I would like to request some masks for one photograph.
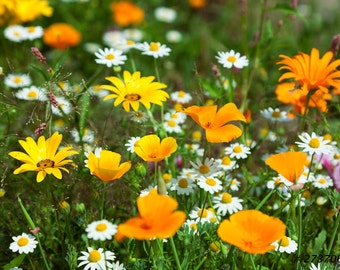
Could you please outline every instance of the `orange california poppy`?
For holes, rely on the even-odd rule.
[[[301,89],[295,89],[296,84],[293,82],[288,82],[286,83],[282,83],[277,86],[275,91],[278,102],[279,101],[286,104],[290,104],[294,106],[295,113],[304,113],[309,107],[313,107],[318,109],[323,112],[327,112],[328,108],[327,101],[332,99],[332,95],[328,93],[324,93],[322,90],[317,90],[310,96],[308,104],[308,108],[306,108],[307,96]]]
[[[276,248],[271,244],[285,236],[286,225],[278,218],[269,216],[257,210],[242,210],[232,215],[231,215],[229,220],[223,220],[220,224],[217,230],[218,236],[224,241],[239,248],[243,251],[252,254],[263,254]]]
[[[81,39],[81,33],[72,26],[66,23],[54,23],[44,30],[43,41],[48,45],[59,50],[64,50],[74,46],[78,45]]]
[[[98,158],[92,151],[88,156],[87,166],[90,170],[91,173],[103,181],[106,182],[118,179],[122,177],[131,167],[131,161],[121,163],[121,155],[117,153],[111,151],[105,150],[101,150]]]
[[[206,138],[208,142],[217,143],[228,142],[241,136],[242,131],[239,127],[229,122],[236,121],[242,121],[246,122],[246,119],[241,111],[239,111],[234,103],[229,103],[221,107],[217,112],[217,105],[207,106],[191,106],[183,110],[183,112],[190,116],[190,117],[206,131]]]
[[[275,154],[267,158],[265,161],[266,164],[289,181],[295,184],[303,173],[307,158],[307,154],[302,152],[285,152],[283,153]]]
[[[197,9],[202,8],[206,6],[206,2],[208,1],[205,0],[189,0],[189,3],[190,7]]]
[[[111,3],[110,7],[113,13],[113,21],[117,23],[119,25],[123,27],[127,26],[131,24],[139,24],[143,22],[144,18],[144,11],[139,7],[129,1],[118,1],[120,2],[115,2]]]
[[[295,81],[297,87],[303,90],[304,94],[306,94],[311,90],[320,90],[325,93],[328,93],[328,88],[331,86],[336,89],[340,89],[340,70],[337,70],[337,68],[340,64],[340,59],[338,60],[332,61],[333,57],[333,53],[330,51],[326,52],[323,57],[319,58],[319,49],[313,48],[310,55],[301,52],[297,55],[293,57],[289,57],[285,55],[280,55],[280,57],[284,59],[276,63],[282,65],[278,70],[289,70],[279,77],[279,82],[282,82],[287,79],[291,79]]]
[[[156,238],[162,239],[172,237],[182,225],[185,221],[187,215],[182,211],[176,211],[178,204],[175,199],[166,195],[158,194],[156,190],[151,190],[149,194],[145,196],[137,198],[137,206],[139,215],[128,220],[124,223],[118,225],[118,231],[115,237],[119,241],[126,237],[141,240],[150,240]]]
[[[159,137],[154,134],[150,134],[152,135],[147,135],[143,137],[135,143],[134,149],[135,153],[145,161],[152,162],[158,162],[168,157],[177,150],[177,143],[175,138],[171,137],[166,137],[161,141]]]

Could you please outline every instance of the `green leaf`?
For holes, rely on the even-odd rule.
[[[9,264],[5,265],[3,269],[6,270],[8,270],[12,268],[20,266],[20,265],[24,259],[26,255],[27,254],[22,253],[24,254],[21,254],[17,257],[12,260]]]
[[[315,240],[314,243],[313,249],[312,250],[312,254],[319,254],[323,253],[321,251],[325,242],[326,238],[326,231],[324,230],[322,230],[318,235]]]

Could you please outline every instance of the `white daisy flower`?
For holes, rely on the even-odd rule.
[[[227,171],[232,170],[238,168],[238,165],[235,160],[233,160],[228,156],[224,156],[220,159],[216,159],[216,162],[219,163],[220,166],[223,171]]]
[[[57,102],[58,103],[58,107],[51,106],[52,113],[58,116],[63,116],[62,112],[67,115],[71,113],[73,109],[71,104],[69,100],[61,96],[56,96],[55,99]]]
[[[310,270],[321,270],[321,264],[320,263],[316,265],[312,263],[311,262]]]
[[[129,112],[130,119],[134,122],[139,123],[143,123],[148,121],[149,120],[149,116],[145,113],[140,111],[131,111],[133,112]]]
[[[192,99],[192,95],[182,90],[180,90],[175,92],[174,92],[170,94],[171,100],[177,103],[184,104],[185,104],[191,101]]]
[[[124,38],[128,40],[132,40],[136,42],[138,42],[142,40],[143,38],[143,32],[140,30],[136,28],[127,28],[122,31]]]
[[[13,236],[12,238],[14,242],[11,243],[9,247],[12,251],[13,252],[19,252],[19,254],[26,253],[24,254],[32,253],[36,247],[38,243],[38,241],[36,241],[34,236],[30,234],[22,233],[21,235],[17,236]]]
[[[122,264],[118,261],[114,262],[116,263],[112,263],[112,267],[111,270],[124,270],[126,269],[123,263]]]
[[[250,148],[242,144],[238,143],[235,143],[225,148],[225,154],[229,156],[231,157],[229,158],[243,159],[247,158],[250,153],[251,155]]]
[[[240,69],[244,67],[248,66],[248,58],[247,60],[246,56],[241,56],[240,53],[237,52],[237,53],[233,50],[232,50],[228,52],[218,52],[218,56],[216,56],[217,59],[219,63],[223,65],[223,67],[228,68],[230,68],[235,67]]]
[[[186,144],[184,145],[186,149],[200,157],[202,157],[204,154],[204,149],[199,147],[201,146],[200,145],[196,143],[191,143],[193,144]]]
[[[87,143],[93,143],[95,138],[95,136],[94,131],[91,130],[87,128],[84,128],[83,133],[82,142]],[[77,129],[73,129],[69,132],[71,132],[71,136],[72,136],[75,142],[80,142],[80,135]]]
[[[318,196],[316,200],[316,204],[320,206],[324,205],[327,201],[327,198],[320,196]]]
[[[32,82],[32,81],[29,75],[23,74],[9,74],[5,77],[4,81],[5,85],[12,88],[17,88],[29,86]]]
[[[149,43],[145,42],[144,43],[140,43],[137,48],[141,51],[143,55],[147,55],[152,56],[155,58],[157,58],[167,56],[170,54],[171,50],[170,48],[169,48],[165,45],[158,42],[153,42]]]
[[[295,142],[302,151],[307,153],[310,155],[316,154],[319,155],[326,154],[326,155],[332,152],[332,145],[329,144],[330,141],[325,139],[321,136],[316,135],[313,131],[311,135],[305,132],[298,136],[300,138],[301,142]]]
[[[166,40],[170,43],[178,43],[182,41],[183,37],[181,33],[182,32],[180,32],[176,30],[168,30],[170,31],[166,32],[165,36]]]
[[[190,219],[194,220],[196,223],[199,222],[203,223],[206,222],[211,222],[211,219],[215,217],[214,213],[208,209],[204,208],[195,207],[194,209],[190,211],[189,215]]]
[[[92,54],[93,54],[97,51],[102,47],[100,44],[93,42],[85,42],[83,45],[84,50],[89,53]]]
[[[192,231],[194,235],[199,233],[198,230],[198,229],[201,224],[201,222],[196,221],[198,220],[188,219],[184,224],[183,222],[183,227],[188,227],[190,232],[191,231]]]
[[[176,120],[171,119],[166,121],[163,124],[164,129],[168,132],[171,133],[181,133],[182,131],[182,129],[178,122],[174,121]]]
[[[98,97],[98,98],[102,99],[110,93],[110,91],[103,89],[102,89],[100,85],[95,85],[91,87],[90,88],[90,94],[91,94]]]
[[[44,31],[42,27],[40,26],[27,26],[29,27],[25,27],[26,34],[26,38],[29,40],[34,40],[42,37],[44,33]]]
[[[225,216],[228,212],[230,215],[239,211],[243,209],[243,207],[241,203],[243,202],[243,199],[239,199],[238,197],[234,197],[230,194],[226,192],[224,192],[218,196],[214,196],[213,201],[213,205],[216,210],[218,215],[220,215]]]
[[[114,261],[115,257],[114,253],[110,251],[106,251],[104,252],[103,248],[98,248],[100,249],[96,250],[90,247],[88,247],[88,252],[82,251],[81,252],[82,256],[78,257],[77,261],[78,260],[81,261],[78,265],[78,267],[85,266],[84,270],[89,270],[87,269],[94,270],[111,269],[112,267],[112,263],[108,261]]]
[[[123,65],[127,59],[126,55],[123,55],[123,51],[119,50],[116,50],[112,48],[104,48],[104,50],[100,49],[96,52],[94,53],[97,58],[95,61],[98,64],[102,64],[107,66],[108,67]]]
[[[170,189],[170,190],[175,191],[179,195],[184,195],[182,194],[189,195],[192,193],[194,193],[196,187],[195,183],[193,179],[185,176],[180,176],[176,179],[172,179],[172,185]]]
[[[293,240],[289,237],[285,236],[283,238],[271,244],[274,246],[275,246],[275,250],[280,252],[281,253],[285,253],[283,252],[289,253],[287,254],[293,253],[297,250],[298,246],[297,242]]]
[[[201,160],[198,158],[197,158],[195,163],[190,160],[190,164],[194,167],[195,175],[196,176],[204,176],[206,177],[214,175],[221,171],[219,169],[219,164],[212,158],[206,158],[202,164]]]
[[[312,181],[312,185],[318,188],[322,188],[320,189],[327,188],[333,186],[333,181],[328,175],[324,175],[320,174],[315,177],[314,181]]]
[[[154,12],[155,18],[160,21],[163,22],[170,23],[174,22],[177,16],[177,12],[174,9],[166,7],[157,7]]]
[[[164,116],[164,120],[172,120],[176,121],[176,123],[180,124],[184,123],[187,117],[187,115],[186,114],[181,112],[177,112],[174,110],[170,110],[170,111],[165,113]]]
[[[155,186],[150,186],[140,191],[140,195],[138,196],[142,197],[147,196],[150,192],[152,190],[156,190],[157,192],[157,187],[158,189],[157,185]]]
[[[12,25],[5,28],[4,33],[5,38],[6,38],[11,41],[16,42],[21,42],[27,39],[27,32],[24,26],[18,25]]]
[[[270,179],[266,184],[266,185],[268,189],[272,189],[277,188],[278,191],[282,193],[286,193],[289,192],[289,189],[282,180],[282,177],[276,176],[278,177],[274,177],[271,181]]]
[[[278,108],[272,108],[270,107],[266,109],[260,111],[260,114],[265,118],[271,121],[276,122],[286,122],[292,120],[292,119],[288,117],[288,113],[286,111],[282,111]]]
[[[138,136],[136,137],[130,137],[125,145],[127,147],[127,151],[131,152],[129,153],[133,153],[135,152],[134,147],[135,147],[135,143],[140,140],[140,137]]]
[[[205,176],[201,176],[198,178],[197,185],[198,186],[211,194],[213,194],[223,189],[222,184],[222,183],[218,178],[210,176],[206,177]]]
[[[107,240],[111,240],[113,236],[117,233],[117,225],[113,224],[110,222],[106,220],[98,220],[100,221],[95,221],[87,225],[86,229],[85,230],[87,233],[87,238],[95,240],[99,240],[102,241]]]
[[[26,87],[16,92],[15,95],[18,99],[27,100],[34,100],[45,101],[48,99],[46,95],[46,89],[44,88],[39,87],[35,86],[29,86],[31,87]]]
[[[22,268],[18,267],[12,267],[14,268],[10,268],[10,270],[24,270]]]
[[[131,50],[132,49],[137,48],[138,44],[135,41],[126,39],[120,39],[122,40],[118,40],[114,45],[114,49],[115,48],[119,50],[122,50],[123,52],[127,52]]]
[[[115,30],[113,31],[108,31],[103,34],[103,43],[108,46],[111,47],[115,47],[114,45],[120,40],[125,39],[123,32]]]
[[[240,181],[235,178],[226,178],[226,187],[229,191],[229,189],[232,191],[238,191],[240,189],[241,183]]]

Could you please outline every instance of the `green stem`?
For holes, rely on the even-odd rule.
[[[265,197],[257,206],[255,209],[256,210],[260,210],[262,207],[269,199],[276,190],[278,188],[276,187],[270,191]]]
[[[154,58],[154,65],[156,77],[157,81],[160,82],[160,78],[157,64],[157,60],[158,59]]]
[[[255,264],[254,259],[252,254],[249,254],[249,256],[253,269],[256,270],[257,269]]]
[[[326,254],[331,254],[331,252],[335,239],[338,234],[338,230],[340,223],[340,214],[337,214],[335,226],[333,230],[333,231],[329,245],[328,249]]]
[[[172,236],[171,238],[170,236],[169,240],[172,250],[173,251],[176,264],[178,270],[182,270],[180,262],[178,256],[175,244]]]
[[[29,224],[32,230],[35,230],[36,228],[36,227],[33,221],[28,213],[26,209],[22,203],[21,199],[18,196],[18,201],[21,208],[23,212],[25,217]],[[37,234],[35,235],[38,242],[39,249],[43,259],[45,266],[47,270],[50,270],[50,268],[47,261],[44,251],[42,247],[41,242],[39,236],[39,234]]]
[[[150,240],[151,246],[151,254],[153,262],[154,269],[156,270],[160,270],[164,269],[163,265],[164,259],[163,250],[163,246],[158,242],[163,240],[161,239]]]
[[[101,199],[100,219],[103,219],[104,217],[104,213],[105,205],[106,197],[107,183],[105,182],[103,182],[102,201]]]
[[[298,258],[300,258],[301,253],[302,235],[302,217],[301,200],[301,196],[298,195],[297,199],[298,201]],[[300,260],[298,260],[297,265],[297,269],[299,269]],[[293,208],[295,204],[294,202],[293,206]]]

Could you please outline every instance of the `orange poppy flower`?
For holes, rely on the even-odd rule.
[[[224,241],[241,249],[242,251],[253,254],[263,254],[276,248],[271,244],[285,236],[286,225],[278,218],[269,216],[257,210],[242,210],[230,216],[230,220],[223,220],[220,224],[217,230],[218,236]]]
[[[340,89],[340,70],[337,70],[337,68],[340,64],[340,60],[332,61],[333,57],[333,53],[330,51],[326,52],[322,58],[319,57],[319,49],[313,48],[310,55],[301,52],[297,55],[292,58],[284,55],[279,56],[284,59],[276,63],[283,65],[278,70],[289,70],[285,73],[279,78],[279,82],[282,82],[287,79],[293,79],[295,82],[297,87],[301,89],[305,95],[311,90],[320,90],[325,93],[328,93],[328,87],[331,86],[336,89]]]
[[[73,27],[70,25],[66,23],[54,23],[44,30],[43,41],[48,45],[59,50],[64,50],[70,47],[72,47],[78,45],[81,39],[81,33]]]
[[[175,211],[178,206],[177,201],[173,198],[166,195],[158,194],[156,190],[151,190],[147,196],[139,197],[137,199],[137,206],[139,213],[139,215],[128,220],[124,223],[118,225],[118,231],[115,237],[119,242],[126,237],[141,240],[150,240],[156,238],[162,239],[172,237],[182,225],[185,221],[187,215],[182,211]]]
[[[281,153],[273,155],[267,158],[265,161],[266,164],[289,181],[295,184],[295,182],[299,179],[302,174],[303,173],[307,158],[307,154],[302,152],[284,152],[286,153]]]
[[[131,161],[120,163],[121,159],[121,155],[117,153],[110,151],[106,150],[102,150],[99,155],[99,157],[92,152],[88,155],[87,167],[90,169],[91,173],[103,181],[106,182],[118,179],[122,177],[131,167]]]
[[[135,143],[134,152],[145,161],[152,162],[158,162],[168,157],[177,150],[177,143],[175,138],[171,137],[166,137],[161,141],[159,137],[154,134],[150,134],[152,135],[147,135],[143,137]]]
[[[144,12],[142,9],[131,2],[127,1],[122,1],[118,2],[115,2],[111,3],[110,7],[113,13],[113,21],[117,23],[119,25],[124,27],[129,25],[132,24],[139,24],[143,22],[144,18]]]
[[[310,96],[308,104],[307,104],[308,108],[306,106],[307,98],[307,94],[304,94],[301,89],[295,89],[296,84],[293,82],[288,82],[280,84],[276,87],[276,94],[277,100],[283,103],[293,105],[296,113],[304,113],[309,107],[314,107],[318,109],[323,112],[327,112],[328,108],[327,105],[327,101],[332,99],[331,94],[322,92],[321,90],[317,90]]]
[[[206,6],[206,2],[208,1],[205,0],[189,0],[189,3],[190,7],[197,9],[202,8]]]
[[[246,119],[241,111],[239,111],[234,103],[229,103],[221,107],[217,112],[217,105],[207,106],[191,106],[183,110],[183,112],[190,116],[190,117],[206,131],[206,138],[208,142],[217,143],[228,142],[241,136],[243,130],[229,122],[236,121],[242,121],[246,122]]]

